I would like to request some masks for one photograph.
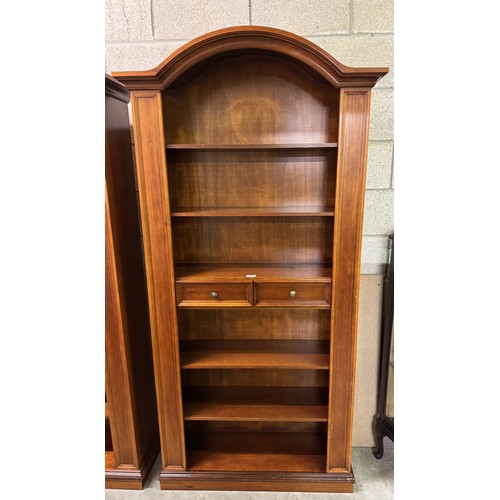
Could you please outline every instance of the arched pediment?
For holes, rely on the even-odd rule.
[[[277,55],[297,62],[302,66],[319,75],[335,87],[373,87],[378,80],[388,72],[388,68],[356,68],[345,66],[317,45],[304,38],[283,30],[268,27],[250,26],[238,26],[217,30],[192,40],[174,52],[152,70],[140,71],[114,72],[113,76],[122,82],[131,90],[164,90],[193,71],[215,61],[238,54],[256,54],[261,53]]]

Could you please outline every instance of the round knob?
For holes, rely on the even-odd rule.
[[[211,293],[212,298],[216,299],[217,297],[218,299],[218,293],[214,291],[212,292]]]
[[[289,294],[292,298],[296,297],[297,294],[296,291],[293,290],[289,292]]]

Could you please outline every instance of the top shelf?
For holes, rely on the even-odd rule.
[[[199,150],[216,151],[247,150],[284,150],[295,149],[299,150],[310,149],[329,149],[337,147],[337,143],[299,143],[295,144],[167,144],[166,149],[169,150]]]

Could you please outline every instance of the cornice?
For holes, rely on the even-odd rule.
[[[156,67],[145,71],[116,72],[112,75],[130,90],[165,90],[179,77],[190,68],[206,59],[222,54],[245,50],[253,50],[283,55],[302,62],[321,75],[335,87],[359,87],[370,88],[390,70],[386,67],[370,68],[355,68],[344,65],[324,50],[309,40],[289,32],[274,28],[258,26],[238,26],[217,30],[192,40],[175,51]]]
[[[105,95],[119,100],[128,103],[130,100],[130,93],[126,86],[122,83],[108,74],[105,74]]]

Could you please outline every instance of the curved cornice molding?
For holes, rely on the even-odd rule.
[[[124,84],[118,81],[118,80],[107,74],[105,74],[105,95],[109,96],[127,103],[131,102],[130,101],[130,93]]]
[[[112,72],[113,77],[122,82],[130,90],[163,90],[170,86],[175,80],[196,64],[206,59],[224,53],[242,50],[258,50],[279,54],[290,57],[305,64],[315,71],[336,87],[373,87],[380,78],[387,74],[389,68],[356,68],[345,66],[315,44],[299,36],[286,31],[268,27],[254,26],[237,26],[217,30],[197,38],[179,48],[153,69],[144,71]]]

